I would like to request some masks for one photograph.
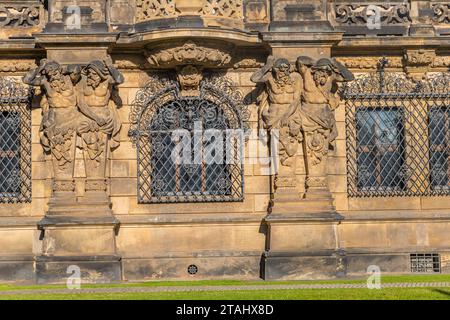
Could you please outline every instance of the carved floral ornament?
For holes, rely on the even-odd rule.
[[[228,64],[232,60],[231,53],[232,47],[225,45],[213,47],[208,47],[200,45],[192,41],[188,41],[180,46],[170,47],[166,46],[159,49],[155,49],[151,51],[148,51],[148,62],[151,67],[164,68],[172,68],[176,66],[190,64],[208,67],[222,67]]]
[[[32,27],[38,25],[40,22],[41,7],[39,5],[35,5],[17,4],[12,3],[10,4],[0,4],[0,27]]]
[[[407,72],[409,72],[414,69],[419,70],[431,71],[431,68],[446,68],[450,67],[450,56],[437,56],[435,50],[421,49],[407,49],[402,56],[390,56],[385,67],[395,69],[402,69]],[[382,56],[360,56],[358,57],[340,57],[336,59],[348,68],[355,70],[377,70],[379,67],[379,62]]]
[[[194,14],[224,18],[235,19],[242,19],[243,4],[243,0],[137,0],[136,4],[137,8],[137,13],[136,22],[142,22],[153,19],[176,17],[183,14]]]
[[[450,23],[450,3],[446,2],[442,2],[440,3],[436,3],[432,4],[433,16],[433,20],[439,23]]]
[[[403,24],[410,21],[409,14],[409,6],[405,3],[385,3],[381,2],[375,3],[360,3],[356,4],[352,3],[335,5],[335,12],[336,22],[347,25],[355,25],[366,26],[371,17],[371,13],[375,11],[379,12],[380,16],[380,23],[384,25]]]

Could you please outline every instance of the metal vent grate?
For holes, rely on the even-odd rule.
[[[439,254],[435,253],[415,253],[410,255],[411,268],[411,272],[416,273],[440,273],[440,258]]]
[[[194,275],[197,274],[198,270],[198,267],[195,265],[189,265],[187,269],[187,271],[190,275]]]

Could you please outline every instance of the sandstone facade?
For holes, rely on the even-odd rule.
[[[448,273],[450,250],[450,81],[450,5],[442,1],[377,1],[157,0],[47,0],[1,1],[0,6],[0,110],[2,130],[0,181],[0,281],[65,282],[68,266],[79,265],[84,282],[130,281],[134,280],[235,278],[244,279],[308,279],[364,275],[369,265],[377,265],[385,273],[409,273],[413,270]],[[215,166],[165,166],[164,153],[169,144],[160,131],[191,127],[197,118],[214,129],[241,129],[249,134],[241,142],[233,140],[233,148],[242,152],[244,160]],[[279,140],[277,171],[268,171],[267,163],[274,154],[269,141]],[[362,126],[366,125],[372,140],[363,144]]]

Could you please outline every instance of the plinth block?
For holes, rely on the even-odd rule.
[[[345,276],[346,264],[345,252],[338,250],[318,250],[316,251],[297,252],[287,251],[273,251],[267,252],[263,255],[264,279],[267,280],[303,280],[326,279],[341,277]]]

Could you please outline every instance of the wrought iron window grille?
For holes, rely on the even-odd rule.
[[[415,82],[407,78],[405,74],[384,71],[388,60],[384,58],[380,60],[378,72],[360,76],[343,88],[346,115],[347,179],[348,195],[352,197],[379,196],[436,196],[450,195],[450,73],[435,73],[420,82]]]
[[[129,134],[137,150],[138,166],[138,203],[204,202],[233,201],[241,201],[245,198],[243,192],[244,184],[243,153],[244,148],[242,136],[237,135],[231,138],[224,133],[234,130],[247,134],[249,113],[242,101],[242,96],[231,81],[224,77],[207,77],[201,82],[199,96],[182,96],[178,83],[170,79],[155,77],[145,87],[137,93],[130,116],[131,126]],[[209,162],[204,160],[204,154],[212,140],[195,138],[198,125],[201,131],[208,130],[217,131],[224,134],[217,137],[223,141],[223,148],[218,151],[223,161]],[[192,162],[176,161],[172,155],[181,144],[190,154]],[[188,135],[188,145],[183,141],[178,141],[174,134],[180,131]]]
[[[31,102],[32,92],[31,88],[22,84],[14,79],[5,77],[0,77],[0,203],[19,203],[31,201]]]

